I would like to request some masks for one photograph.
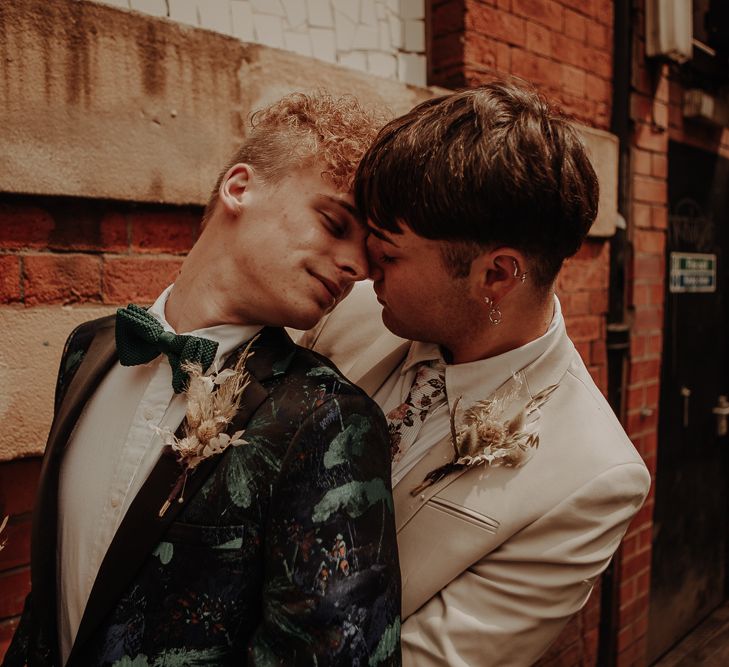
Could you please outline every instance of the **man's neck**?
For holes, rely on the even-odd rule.
[[[233,300],[227,296],[226,289],[238,282],[230,278],[238,273],[222,249],[219,253],[215,248],[215,244],[201,238],[187,256],[165,306],[165,318],[176,332],[187,332],[222,324],[251,324],[241,320],[240,314],[232,306]],[[236,301],[240,300],[239,293]]]
[[[516,304],[509,310],[504,309],[501,322],[495,325],[487,321],[481,323],[471,332],[446,346],[451,357],[450,363],[459,364],[490,358],[521,347],[543,336],[548,329],[554,315],[554,300],[550,298],[540,303],[527,305]]]

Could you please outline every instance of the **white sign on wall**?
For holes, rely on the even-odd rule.
[[[670,278],[669,289],[670,293],[693,292],[716,292],[716,273],[717,259],[715,254],[695,253],[687,253],[671,252],[670,257]]]

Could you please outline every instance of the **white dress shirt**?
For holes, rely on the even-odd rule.
[[[57,610],[62,664],[67,662],[89,596],[103,558],[128,508],[156,463],[163,445],[153,426],[166,428],[174,432],[183,420],[187,408],[184,394],[174,394],[171,384],[172,372],[166,356],[161,355],[147,364],[125,368],[117,362],[103,379],[84,409],[69,440],[60,471],[57,560],[58,573]],[[261,326],[219,325],[185,333],[202,337],[218,342],[215,359],[208,372],[222,366],[226,357],[242,343],[254,336]],[[172,288],[172,284],[159,297],[149,311],[168,332],[176,333],[164,318],[165,305]]]
[[[395,487],[409,471],[424,457],[428,450],[448,435],[450,431],[450,414],[456,401],[460,396],[459,410],[466,409],[494,392],[513,375],[535,361],[546,351],[558,333],[562,318],[560,303],[555,294],[553,318],[545,334],[523,346],[493,357],[461,364],[445,364],[445,376],[447,401],[430,410],[415,441],[398,462],[393,463],[392,474],[392,483]],[[406,401],[420,363],[435,359],[444,360],[438,344],[417,342],[412,343],[408,354],[403,362],[372,397],[386,414]]]

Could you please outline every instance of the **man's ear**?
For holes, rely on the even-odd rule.
[[[526,259],[523,253],[513,248],[507,247],[499,247],[479,255],[473,262],[471,275],[475,282],[475,288],[480,298],[488,297],[494,305],[499,304],[512,290],[523,282],[526,276]]]
[[[227,212],[237,216],[241,213],[243,206],[243,198],[245,193],[249,188],[254,177],[254,172],[252,167],[245,163],[237,163],[228,170],[222,180],[218,194],[219,200]]]

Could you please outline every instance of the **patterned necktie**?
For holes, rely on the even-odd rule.
[[[390,433],[391,453],[393,463],[399,462],[415,440],[421,428],[429,410],[442,404],[446,401],[445,379],[445,368],[443,363],[439,361],[432,361],[421,364],[409,393],[404,403],[390,411],[386,416]]]
[[[186,362],[200,363],[204,372],[214,360],[219,343],[204,338],[187,335],[178,335],[165,331],[160,323],[145,309],[130,303],[126,308],[117,309],[115,334],[117,351],[121,365],[132,366],[147,363],[161,354],[167,355],[172,371],[172,387],[176,394],[184,390],[188,374],[180,367]]]

